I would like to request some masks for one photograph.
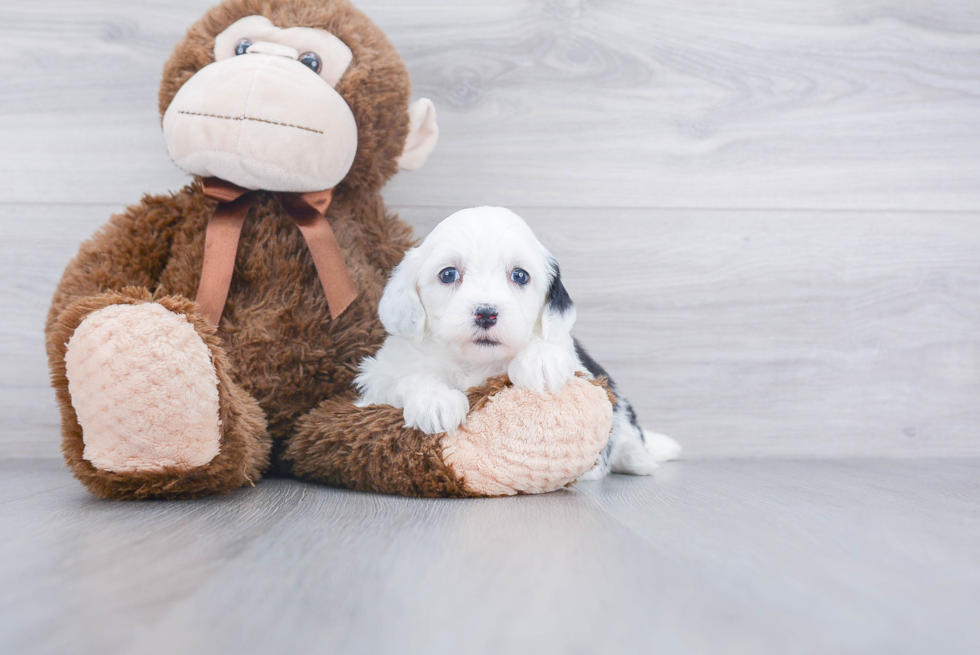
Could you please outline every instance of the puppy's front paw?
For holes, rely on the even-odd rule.
[[[543,343],[533,345],[517,354],[508,367],[508,375],[515,386],[541,393],[559,391],[575,374],[577,362],[568,349],[552,344]]]
[[[466,395],[461,391],[450,389],[430,389],[412,395],[406,400],[403,413],[407,427],[416,428],[428,434],[435,434],[443,432],[453,433],[464,422],[469,409],[469,403]]]

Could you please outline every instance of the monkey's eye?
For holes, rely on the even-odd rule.
[[[303,53],[299,58],[299,62],[310,68],[313,72],[318,74],[323,66],[318,55],[312,52]]]
[[[243,39],[236,45],[235,52],[235,56],[243,55],[247,53],[247,49],[253,44],[249,39]]]
[[[529,282],[529,276],[527,272],[519,268],[517,268],[512,271],[511,276],[511,280],[518,285],[523,286]]]
[[[445,284],[450,284],[456,282],[460,277],[457,268],[449,267],[444,269],[440,272],[439,277],[440,281]]]

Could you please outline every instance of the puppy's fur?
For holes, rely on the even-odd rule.
[[[409,250],[390,278],[379,304],[379,316],[389,335],[377,355],[363,360],[355,383],[361,395],[359,405],[386,404],[404,409],[405,424],[430,434],[452,432],[464,424],[469,405],[464,391],[506,372],[514,384],[540,393],[556,391],[579,371],[594,376],[609,376],[570,335],[576,316],[575,306],[562,284],[558,264],[521,218],[505,208],[479,207],[459,211],[441,222],[418,247]],[[669,437],[644,432],[637,424],[635,412],[628,401],[617,393],[612,432],[597,466],[583,478],[599,478],[610,472],[648,475],[658,462],[676,457],[681,448]]]

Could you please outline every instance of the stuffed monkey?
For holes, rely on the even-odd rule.
[[[472,411],[466,429],[452,435],[428,435],[404,427],[401,411],[386,406],[354,407],[351,384],[361,358],[376,353],[385,336],[376,311],[387,276],[413,242],[410,227],[386,211],[379,189],[400,168],[417,169],[425,160],[438,138],[434,106],[426,98],[411,104],[407,68],[383,33],[345,0],[225,0],[192,26],[165,66],[159,100],[167,146],[174,162],[196,178],[178,193],[144,197],[85,242],[57,285],[46,327],[48,356],[62,417],[63,453],[74,475],[93,493],[106,498],[185,498],[227,492],[274,473],[362,490],[421,496],[479,496],[550,491],[569,484],[593,465],[609,434],[612,404],[606,390],[592,381],[573,380],[559,393],[541,396],[495,381],[470,393]]]

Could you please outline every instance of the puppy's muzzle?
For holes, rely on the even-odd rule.
[[[474,321],[476,325],[482,329],[487,330],[494,326],[496,324],[498,316],[497,307],[487,305],[483,305],[476,308]]]

